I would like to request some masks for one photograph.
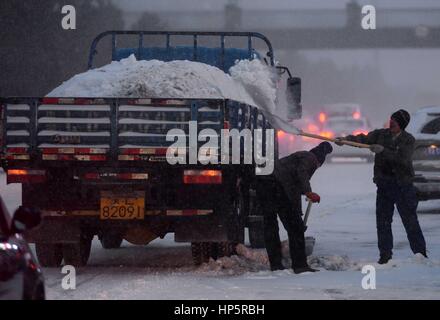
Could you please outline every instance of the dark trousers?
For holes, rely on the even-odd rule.
[[[274,179],[270,179],[263,184],[260,183],[257,188],[257,194],[262,211],[264,215],[264,233],[266,249],[271,266],[277,266],[281,265],[282,256],[277,215],[279,217],[288,234],[289,246],[292,263],[292,268],[306,266],[307,262],[305,250],[304,225],[302,218],[301,201],[301,193],[294,193],[291,197],[292,201],[287,196],[282,186]]]
[[[377,181],[376,217],[379,250],[381,255],[392,256],[393,243],[392,226],[394,208],[395,204],[402,220],[411,248],[414,253],[426,253],[426,246],[424,237],[416,213],[418,202],[415,189],[413,185],[409,185],[399,186],[394,179]]]

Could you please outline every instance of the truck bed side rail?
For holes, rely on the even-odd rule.
[[[254,107],[231,100],[205,99],[149,99],[111,98],[105,99],[89,98],[9,98],[0,100],[3,116],[2,123],[2,156],[8,160],[79,161],[143,161],[152,156],[165,156],[168,147],[175,141],[167,141],[166,136],[170,129],[179,129],[188,141],[189,127],[190,121],[197,121],[197,134],[204,129],[213,129],[219,136],[221,129],[226,127],[239,129],[270,128],[270,125],[261,113]],[[205,143],[199,142],[198,147]]]
[[[112,60],[119,60],[123,57],[127,57],[130,54],[134,54],[138,60],[148,60],[155,59],[164,61],[179,60],[188,60],[201,62],[216,66],[226,72],[236,59],[252,59],[254,55],[258,55],[254,47],[254,39],[259,39],[263,41],[267,47],[267,55],[270,61],[270,65],[274,67],[274,56],[272,44],[264,35],[254,32],[208,32],[186,31],[107,31],[98,35],[93,41],[90,49],[88,61],[88,69],[92,69],[94,65],[94,58],[97,53],[97,47],[100,41],[107,37],[111,37]],[[133,48],[118,48],[118,38],[131,35],[138,36],[137,47]],[[243,38],[247,39],[247,47],[244,52],[240,52],[244,49],[230,48],[225,47],[226,38],[232,38]],[[199,45],[199,39],[202,37],[215,37],[219,38],[219,48],[207,48]],[[176,47],[171,45],[171,38],[191,36],[193,41],[191,46],[186,46]],[[145,40],[146,36],[164,36],[164,47],[152,47],[147,44]]]

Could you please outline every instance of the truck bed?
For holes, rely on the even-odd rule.
[[[166,141],[167,132],[171,129],[181,129],[188,136],[188,121],[197,121],[198,132],[209,127],[219,134],[221,129],[270,128],[270,125],[261,112],[254,107],[231,100],[207,99],[168,99],[96,98],[1,98],[0,102],[1,106],[1,140],[3,164],[7,167],[24,166],[28,167],[41,166],[62,166],[83,165],[87,162],[111,163],[132,162],[163,162],[166,150],[174,141]]]

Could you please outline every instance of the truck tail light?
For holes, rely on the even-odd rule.
[[[184,184],[221,184],[222,182],[222,172],[219,170],[184,170],[183,179]]]
[[[7,183],[44,183],[46,180],[46,172],[45,170],[23,169],[9,169],[7,172]]]

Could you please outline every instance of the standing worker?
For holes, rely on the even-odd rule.
[[[420,253],[427,258],[425,239],[419,224],[416,211],[418,203],[415,189],[412,183],[414,172],[412,161],[415,140],[413,136],[405,130],[410,121],[410,114],[402,109],[392,114],[389,129],[380,129],[369,132],[368,135],[361,134],[359,135],[336,138],[336,144],[343,145],[340,140],[347,140],[371,145],[371,150],[375,153],[374,174],[374,182],[377,186],[376,213],[378,244],[380,255],[379,264],[386,264],[392,257],[393,242],[392,229],[392,221],[395,205],[396,205],[404,225],[411,248],[414,254]]]
[[[288,234],[289,246],[290,253],[292,260],[292,268],[295,273],[312,272],[318,271],[310,267],[307,262],[305,247],[305,239],[304,235],[305,229],[304,223],[302,218],[301,195],[305,195],[313,202],[320,202],[320,196],[312,191],[310,184],[310,180],[316,169],[324,163],[327,154],[331,153],[333,149],[330,143],[324,142],[309,151],[301,151],[292,154],[275,162],[274,174],[269,177],[265,183],[259,183],[257,189],[257,193],[264,216],[264,234],[266,249],[268,254],[270,265],[272,271],[285,269],[282,263],[281,241],[280,241],[277,215],[279,216],[282,223]]]

